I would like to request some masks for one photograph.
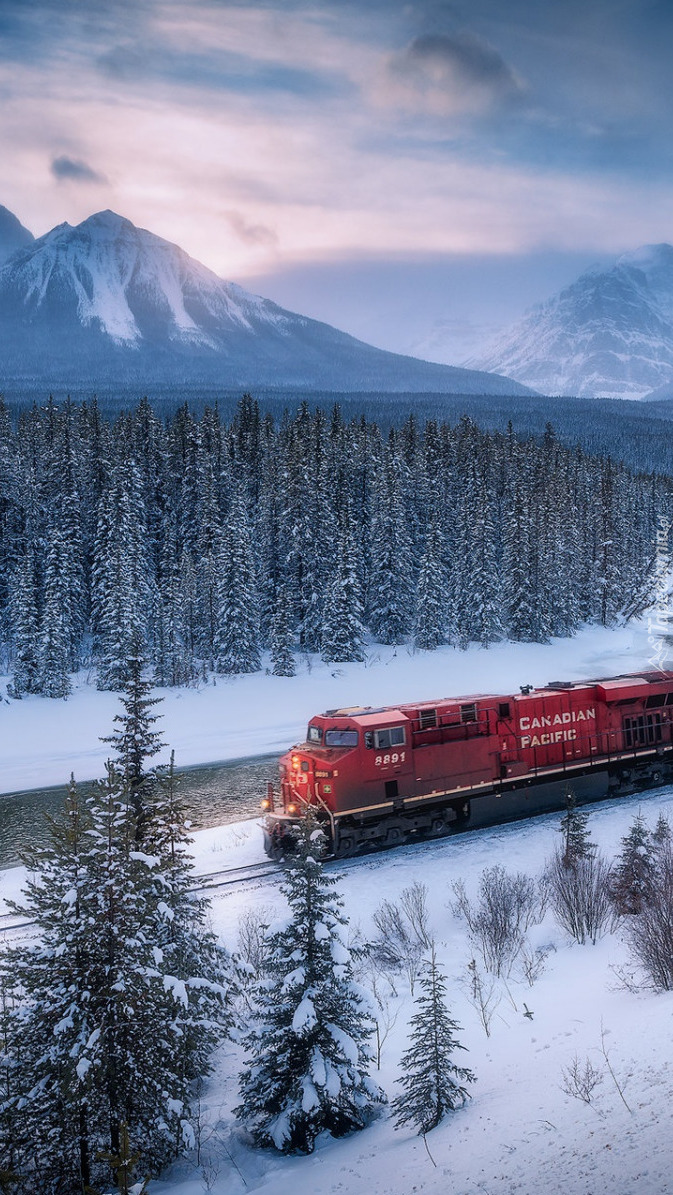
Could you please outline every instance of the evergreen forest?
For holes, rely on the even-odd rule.
[[[345,418],[338,404],[329,412],[303,404],[275,418],[246,394],[227,421],[214,405],[195,414],[185,405],[162,419],[145,399],[132,411],[105,419],[95,401],[25,408],[14,417],[0,405],[0,667],[12,676],[10,693],[67,697],[74,670],[94,667],[99,688],[118,689],[127,681],[128,662],[140,647],[158,685],[192,685],[215,673],[236,674],[267,667],[276,674],[293,675],[299,655],[318,652],[328,663],[363,659],[368,640],[430,650],[443,643],[487,645],[502,638],[531,642],[572,634],[583,622],[611,623],[643,606],[653,569],[658,521],[673,512],[673,483],[667,476],[636,474],[623,464],[560,444],[550,425],[542,437],[522,439],[512,431],[482,430],[466,415],[452,425],[430,418],[422,427],[413,415],[384,431],[366,416]]]

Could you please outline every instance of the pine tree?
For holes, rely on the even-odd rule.
[[[562,818],[559,829],[563,837],[562,863],[565,868],[570,869],[575,868],[580,860],[592,858],[596,851],[596,844],[590,841],[591,836],[587,824],[589,815],[576,809],[576,799],[572,791],[568,790],[566,797],[566,812]]]
[[[40,673],[38,631],[39,625],[36,592],[35,559],[33,551],[29,548],[16,571],[10,597],[10,604],[14,661],[12,689],[12,694],[19,698],[24,694],[40,692]]]
[[[260,654],[258,598],[249,523],[243,496],[238,493],[233,504],[221,550],[221,569],[216,620],[215,643],[215,671],[231,674],[256,672],[261,667]]]
[[[30,873],[22,904],[12,907],[36,923],[36,940],[7,950],[1,962],[2,975],[16,983],[22,999],[10,1016],[7,1050],[11,1088],[0,1109],[0,1158],[8,1158],[7,1129],[12,1128],[13,1165],[26,1195],[108,1188],[123,1156],[136,1157],[144,1173],[155,1174],[194,1140],[191,1105],[194,1078],[210,1065],[209,1051],[226,1029],[226,989],[212,977],[211,969],[190,968],[188,978],[180,976],[175,953],[157,946],[168,921],[182,917],[178,883],[163,880],[159,868],[168,861],[137,850],[130,795],[123,776],[110,765],[105,780],[94,785],[84,802],[72,783],[64,817],[53,823],[51,843],[28,862]],[[204,1008],[203,990],[218,996]]]
[[[324,661],[328,663],[364,660],[364,628],[362,622],[362,607],[355,546],[350,526],[351,519],[349,514],[345,514],[339,540],[336,567],[326,600],[323,619],[321,653]]]
[[[224,1032],[234,1029],[235,1021],[229,1007],[235,991],[230,958],[208,926],[211,904],[194,890],[193,862],[187,850],[191,841],[186,814],[179,797],[179,779],[175,771],[174,756],[172,752],[169,766],[157,770],[142,846],[147,853],[159,861],[150,878],[154,881],[157,916],[156,948],[161,951],[161,969],[179,986],[184,984],[184,997],[174,1015],[176,1057],[180,1059],[180,1074],[190,1082],[208,1073],[212,1064],[212,1056]]]
[[[621,851],[613,866],[610,886],[611,896],[617,912],[623,915],[638,915],[651,896],[654,888],[656,866],[655,853],[656,844],[641,812],[634,818],[628,833],[621,841]]]
[[[448,581],[444,560],[444,541],[438,516],[434,512],[427,531],[425,547],[420,566],[416,595],[416,605],[414,623],[414,642],[416,647],[425,650],[434,650],[446,640],[448,616],[446,596]]]
[[[273,669],[273,675],[280,676],[293,676],[297,673],[293,651],[294,637],[291,624],[290,602],[285,585],[279,584],[277,591],[274,611],[271,623],[269,648]]]
[[[157,755],[164,745],[160,733],[153,728],[159,716],[150,712],[162,699],[151,697],[152,683],[144,677],[145,661],[137,639],[131,646],[131,653],[123,665],[124,681],[120,698],[123,712],[114,716],[113,723],[116,727],[111,734],[101,739],[114,747],[117,766],[123,777],[132,801],[137,839],[142,839],[147,821],[150,816],[150,808],[156,783],[156,770],[147,766],[147,761]]]
[[[152,606],[152,585],[148,565],[146,516],[135,462],[131,461],[114,468],[109,484],[101,500],[96,530],[95,557],[92,579],[94,641],[98,657],[98,687],[102,689],[118,689],[126,680],[126,662],[132,657],[134,645],[147,643],[148,612]]]
[[[252,1062],[241,1078],[242,1102],[235,1112],[246,1124],[257,1144],[284,1152],[310,1153],[319,1134],[326,1131],[337,1137],[365,1126],[383,1095],[368,1075],[371,1057],[366,1043],[374,1027],[360,991],[353,983],[351,958],[342,940],[344,923],[340,901],[334,892],[335,877],[326,875],[317,857],[322,833],[308,817],[301,828],[296,853],[287,857],[283,890],[290,908],[291,920],[270,939],[266,979],[257,987],[258,1020],[245,1040]]]
[[[71,649],[74,633],[72,625],[68,618],[69,613],[68,590],[70,579],[66,546],[59,527],[51,527],[45,572],[45,590],[41,630],[39,640],[41,690],[45,696],[56,698],[66,698],[72,690],[70,677]]]
[[[396,1128],[411,1123],[417,1127],[419,1134],[424,1136],[438,1125],[447,1113],[464,1104],[470,1094],[462,1084],[475,1082],[475,1076],[469,1069],[458,1067],[451,1059],[456,1049],[464,1049],[455,1036],[460,1027],[449,1015],[446,1002],[446,981],[438,965],[433,943],[429,960],[419,981],[421,991],[416,1001],[417,1011],[411,1019],[410,1045],[401,1060],[402,1076],[399,1081],[404,1090],[392,1103],[391,1107],[396,1119]]]

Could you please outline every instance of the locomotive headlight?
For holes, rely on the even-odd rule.
[[[287,807],[287,812],[292,815],[296,814],[297,810],[297,808],[296,804],[292,803],[290,803]]]
[[[268,810],[272,807],[269,798],[263,798],[260,804],[262,810]]]
[[[291,758],[291,763],[292,767],[295,771],[299,770],[300,764],[300,757],[297,755],[293,755]]]

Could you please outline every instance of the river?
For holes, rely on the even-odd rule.
[[[277,777],[277,755],[273,754],[188,768],[180,771],[180,792],[194,830],[260,816],[260,803],[266,791],[266,781]],[[67,789],[63,786],[53,787],[0,795],[0,868],[14,865],[18,862],[22,850],[35,844],[44,844],[48,837],[47,816],[55,817],[62,809]]]

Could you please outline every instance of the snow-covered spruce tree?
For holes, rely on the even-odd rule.
[[[39,640],[39,653],[42,694],[54,698],[65,698],[70,694],[72,687],[70,678],[71,648],[73,629],[69,622],[70,611],[68,599],[68,588],[70,580],[69,557],[66,544],[58,526],[53,526],[50,530],[49,544],[46,562],[44,599]]]
[[[622,915],[636,915],[642,912],[644,904],[648,903],[654,889],[656,869],[655,842],[642,814],[640,811],[634,819],[626,836],[621,839],[621,850],[612,867],[610,886],[610,893],[617,912]]]
[[[257,1018],[245,1042],[252,1062],[241,1077],[241,1103],[235,1113],[247,1126],[257,1144],[284,1152],[310,1153],[319,1134],[325,1130],[336,1137],[364,1127],[385,1097],[368,1075],[371,1058],[367,1043],[374,1027],[364,993],[353,983],[351,959],[342,939],[343,918],[333,876],[327,876],[317,857],[323,835],[309,816],[300,829],[296,853],[287,856],[283,890],[292,913],[286,924],[271,934],[266,976],[256,988]]]
[[[211,1055],[223,1036],[234,1024],[229,998],[234,995],[231,959],[208,927],[209,901],[194,890],[193,865],[187,850],[191,840],[185,812],[179,797],[179,781],[172,752],[169,766],[158,768],[147,813],[142,849],[158,861],[149,878],[154,883],[157,918],[155,945],[161,953],[161,968],[182,995],[174,1017],[176,1036],[175,1051],[182,1077],[190,1082],[209,1072]]]
[[[114,467],[100,502],[97,523],[92,574],[92,619],[95,649],[98,657],[98,688],[115,690],[126,680],[125,666],[132,654],[132,645],[146,642],[148,613],[153,586],[148,562],[147,520],[136,463],[132,460]]]
[[[418,649],[433,650],[446,641],[448,617],[447,600],[447,590],[448,580],[445,562],[445,547],[440,522],[435,509],[436,501],[433,507],[433,515],[427,531],[424,553],[421,559],[416,594],[416,605],[414,623],[414,644]]]
[[[150,712],[162,699],[151,697],[152,683],[144,677],[145,661],[137,635],[131,645],[129,658],[123,663],[123,682],[120,696],[122,711],[113,718],[114,728],[110,736],[105,736],[101,741],[110,743],[115,752],[117,766],[123,777],[132,801],[138,842],[143,836],[156,783],[156,770],[146,763],[164,747],[160,733],[153,728],[159,716]]]
[[[575,868],[580,860],[591,858],[596,854],[596,844],[591,841],[591,834],[587,825],[589,814],[579,811],[576,806],[576,798],[569,788],[566,795],[566,811],[560,822],[559,830],[563,837],[563,845],[562,858],[563,866],[567,869]]]
[[[261,665],[260,657],[258,596],[249,521],[243,495],[239,492],[235,497],[222,541],[220,560],[220,581],[218,591],[214,648],[216,671],[228,674],[257,672]]]
[[[296,672],[296,666],[293,652],[294,640],[294,634],[291,622],[291,614],[289,594],[285,585],[280,583],[276,592],[275,604],[270,626],[269,647],[273,675],[280,676],[294,676]]]
[[[362,622],[362,605],[355,545],[351,530],[350,512],[345,512],[339,537],[336,570],[329,588],[324,610],[321,653],[324,661],[330,663],[353,661],[362,661],[364,657],[364,628]]]
[[[399,644],[407,637],[413,614],[413,559],[399,461],[388,456],[380,466],[374,483],[375,501],[370,537],[371,568],[369,578],[369,625],[375,637],[385,644]]]
[[[436,1127],[447,1113],[463,1105],[470,1096],[465,1084],[476,1081],[473,1073],[468,1069],[457,1066],[451,1057],[457,1049],[465,1049],[456,1038],[459,1026],[449,1015],[446,1000],[446,981],[437,961],[433,942],[429,959],[419,980],[421,990],[416,1002],[417,1011],[411,1019],[410,1045],[401,1060],[402,1077],[398,1080],[404,1091],[393,1100],[391,1107],[398,1128],[410,1123],[416,1126],[420,1135],[424,1135]]]
[[[209,1066],[209,1052],[227,1027],[226,990],[206,971],[193,970],[188,981],[175,974],[174,959],[157,945],[169,917],[158,896],[178,889],[161,883],[161,859],[136,851],[132,807],[123,777],[109,765],[106,780],[94,785],[84,801],[72,784],[64,819],[53,823],[51,845],[37,852],[19,911],[36,923],[37,939],[4,952],[0,969],[12,980],[22,999],[11,1015],[8,1033],[9,1094],[0,1107],[0,1159],[8,1158],[7,1126],[12,1128],[12,1168],[20,1177],[19,1195],[47,1195],[110,1188],[125,1129],[142,1173],[155,1175],[194,1140],[190,1106],[192,1078]],[[199,1002],[201,990],[218,987],[220,1010],[213,1001],[206,1010]]]
[[[11,633],[14,661],[12,695],[19,698],[24,694],[40,692],[39,641],[39,623],[36,592],[35,557],[33,550],[29,547],[17,568],[10,589],[10,611]]]

